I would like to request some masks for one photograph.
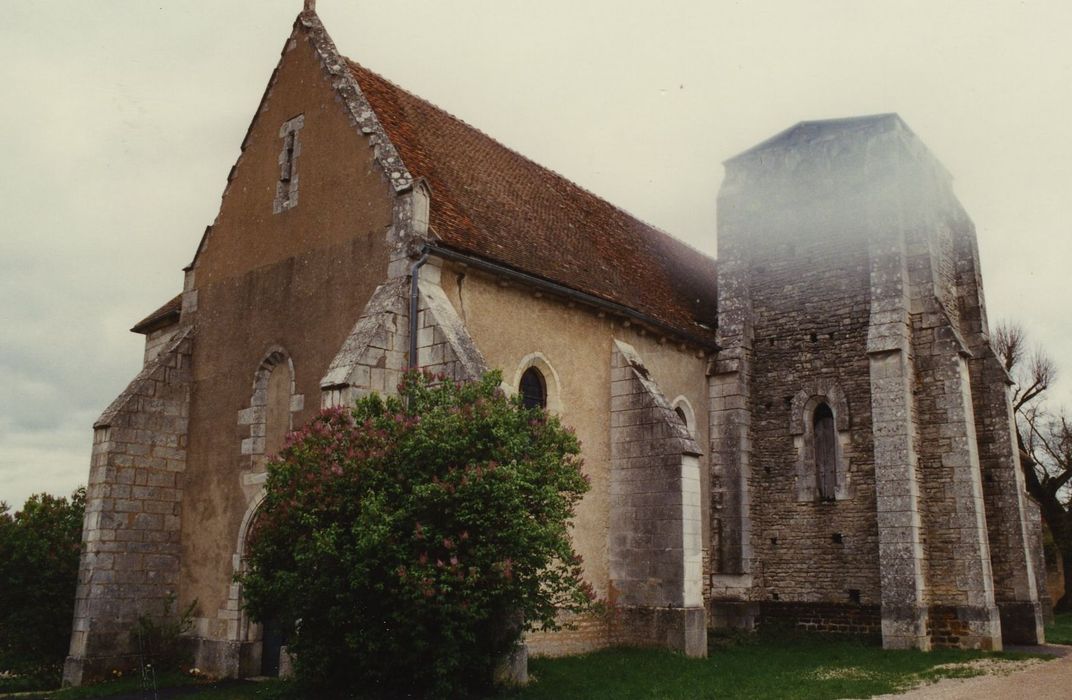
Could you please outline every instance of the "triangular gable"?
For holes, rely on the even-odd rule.
[[[315,11],[307,9],[298,16],[286,42],[243,139],[239,158],[229,172],[222,197],[226,197],[227,192],[236,176],[238,165],[247,149],[254,126],[263,112],[277,81],[281,67],[294,43],[303,39],[308,41],[314,49],[323,70],[331,76],[332,87],[346,109],[348,118],[357,133],[366,138],[373,149],[375,158],[395,194],[409,191],[415,181],[350,71],[347,59],[340,55],[333,41]],[[207,226],[187,271],[195,266],[200,255],[212,238],[213,226]]]

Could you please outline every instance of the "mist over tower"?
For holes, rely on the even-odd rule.
[[[1040,639],[1034,578],[1025,545],[1024,504],[1016,449],[993,425],[1008,412],[1005,385],[989,343],[974,227],[954,195],[950,175],[896,114],[802,122],[728,161],[719,200],[719,353],[712,382],[712,528],[718,535],[714,588],[721,587],[726,619],[742,614],[732,600],[762,601],[752,615],[800,617],[803,600],[833,604],[859,599],[853,625],[877,625],[887,647],[928,647],[953,643],[980,648]],[[837,423],[833,450],[814,429],[816,411],[831,411]],[[775,546],[780,531],[793,532],[793,549]],[[823,476],[834,480],[834,498],[824,497]]]

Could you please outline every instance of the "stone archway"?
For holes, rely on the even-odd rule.
[[[243,596],[242,585],[238,580],[231,584],[227,601],[224,608],[233,619],[228,628],[228,639],[238,650],[238,666],[236,675],[240,677],[273,676],[279,675],[286,641],[280,626],[270,622],[260,623],[253,621],[243,607]],[[249,545],[267,492],[262,488],[251,501],[244,514],[238,531],[232,563],[233,574],[237,576],[247,570]]]

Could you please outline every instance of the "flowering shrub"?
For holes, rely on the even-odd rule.
[[[583,612],[592,606],[592,589],[581,579],[581,561],[572,549],[567,528],[575,505],[587,489],[575,436],[552,416],[503,396],[497,371],[476,383],[456,384],[411,371],[399,386],[399,397],[368,396],[351,409],[329,409],[289,437],[285,448],[269,469],[266,498],[251,535],[249,569],[242,577],[247,608],[254,618],[290,624],[289,650],[294,654],[297,681],[313,686],[319,695],[454,696],[487,690],[495,664],[514,648],[524,628],[555,628],[558,611]]]

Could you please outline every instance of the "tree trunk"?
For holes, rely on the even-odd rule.
[[[1065,542],[1061,548],[1061,556],[1064,579],[1064,590],[1063,594],[1054,607],[1056,612],[1065,612],[1072,611],[1072,543]]]

